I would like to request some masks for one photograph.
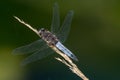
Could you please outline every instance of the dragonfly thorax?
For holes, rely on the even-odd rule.
[[[39,34],[44,41],[46,41],[49,46],[55,46],[58,41],[57,37],[49,31],[43,28],[42,27],[39,31]]]

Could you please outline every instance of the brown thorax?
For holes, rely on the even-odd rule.
[[[43,40],[45,40],[49,46],[55,46],[58,41],[57,37],[49,31],[44,29],[45,28],[41,28],[39,31],[39,34]]]

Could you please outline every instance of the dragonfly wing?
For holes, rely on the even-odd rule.
[[[19,47],[13,50],[13,54],[18,55],[26,54],[31,53],[35,51],[40,49],[42,47],[46,47],[47,49],[47,46],[45,42],[41,39],[39,40],[38,40],[30,44],[25,46]]]
[[[57,33],[59,31],[60,23],[59,10],[58,5],[59,4],[55,3],[53,9],[53,14],[51,27],[51,32],[53,33]]]
[[[60,29],[57,33],[57,36],[58,38],[62,43],[65,42],[65,41],[67,38],[70,30],[72,19],[74,12],[72,10],[68,12],[67,16],[66,16],[64,21]]]
[[[23,59],[22,66],[26,66],[25,65],[30,63],[33,62],[34,62],[48,56],[49,55],[53,53],[53,50],[49,48],[45,48],[41,49],[31,55],[24,60]]]

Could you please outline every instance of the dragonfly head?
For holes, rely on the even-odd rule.
[[[40,31],[45,31],[45,29],[43,28],[41,28]]]
[[[44,27],[43,29],[42,27],[39,31],[39,34],[42,35],[42,33],[46,32],[45,31]]]

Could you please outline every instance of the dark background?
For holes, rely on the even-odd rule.
[[[40,0],[0,0],[0,80],[55,80],[80,80],[82,79],[78,77],[69,70],[66,66],[54,59],[55,56],[59,56],[56,54],[54,54],[48,57],[38,61],[30,64],[24,67],[20,67],[20,63],[27,55],[20,56],[16,56],[11,54],[13,49],[20,46],[30,43],[40,38],[36,35],[36,34],[17,21],[13,18],[13,15],[15,15],[22,19],[33,26],[34,27],[38,29],[43,27],[49,29],[50,29],[50,26],[52,18],[52,11],[53,5],[56,1],[59,5],[60,9],[61,23],[69,10],[74,10],[74,17],[72,23],[71,30],[68,38],[65,44],[78,58],[80,62],[75,62],[83,73],[91,80],[120,80],[120,46],[120,1],[118,0]]]

